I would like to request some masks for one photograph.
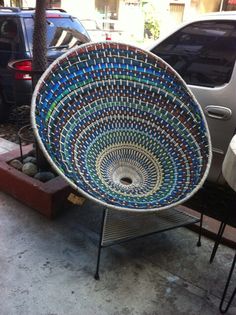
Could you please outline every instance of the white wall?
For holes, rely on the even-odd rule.
[[[77,17],[80,19],[84,19],[88,18],[93,19],[95,18],[95,0],[62,0],[61,3],[61,8],[65,10],[72,15]]]
[[[144,33],[144,16],[142,12],[141,7],[137,6],[131,6],[125,5],[125,3],[124,2],[120,2],[119,11],[119,17],[120,27],[125,33],[125,37],[127,37],[127,40],[134,41],[138,40],[139,41],[143,39]]]

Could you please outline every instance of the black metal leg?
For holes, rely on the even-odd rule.
[[[222,222],[221,222],[217,236],[212,252],[210,259],[210,263],[212,263],[214,258],[219,245],[223,234],[226,226],[226,223]]]
[[[102,221],[101,225],[100,236],[98,250],[97,262],[95,275],[94,276],[95,279],[98,280],[100,279],[99,274],[100,258],[102,246],[103,233],[105,220],[106,213],[107,209],[104,209],[103,212]]]
[[[201,241],[202,231],[203,217],[203,210],[202,208],[200,219],[200,223],[199,232],[197,246],[200,247],[201,245]]]
[[[20,136],[18,137],[19,141],[20,151],[21,161],[23,164],[23,155],[22,146],[22,142]]]
[[[206,205],[205,204],[205,190],[204,186],[200,189],[199,194],[200,192],[200,210],[201,208],[200,223],[199,228],[198,239],[197,246],[200,247],[201,245],[202,228],[203,222],[204,210]]]
[[[223,310],[223,306],[225,298],[228,288],[232,275],[235,266],[236,260],[236,251],[235,254],[231,267],[228,277],[225,287],[222,297],[221,301],[220,306],[219,308],[221,313],[226,313],[230,306],[236,293],[236,287],[235,287],[233,292],[225,308]]]

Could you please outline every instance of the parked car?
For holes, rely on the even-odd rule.
[[[8,68],[8,63],[13,60],[24,60],[16,63],[16,68],[23,70],[31,70],[31,61],[28,59],[32,59],[32,48],[35,10],[29,9],[22,9],[11,7],[10,8],[0,7],[0,121],[6,120],[8,116],[10,107],[13,105],[17,106],[30,104],[32,92],[32,79],[29,74],[19,73],[12,73]],[[75,45],[79,45],[90,41],[89,35],[78,19],[74,18],[63,10],[58,9],[54,10],[51,9],[46,11],[47,25],[47,55],[49,63],[67,50]]]
[[[106,41],[104,40],[121,41],[122,39],[123,31],[118,29],[117,28],[117,20],[104,20],[106,19],[101,20],[87,19],[83,19],[85,20],[81,20],[81,22],[89,34],[92,41]]]
[[[209,127],[212,141],[213,151],[213,159],[211,169],[207,180],[218,183],[222,183],[221,169],[223,160],[232,137],[236,131],[236,66],[235,62],[236,58],[236,12],[221,12],[217,13],[207,14],[193,21],[184,24],[165,38],[159,40],[151,47],[150,51],[162,58],[176,70],[180,74],[194,94],[201,106],[205,114]]]

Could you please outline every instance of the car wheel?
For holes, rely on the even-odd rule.
[[[10,105],[6,103],[2,94],[0,92],[0,123],[4,122],[8,119],[10,112]]]

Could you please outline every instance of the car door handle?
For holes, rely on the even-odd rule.
[[[216,119],[225,120],[229,120],[231,118],[232,114],[232,110],[226,107],[213,105],[209,105],[207,106],[206,106],[204,111],[207,116]]]

